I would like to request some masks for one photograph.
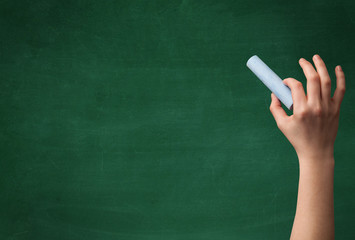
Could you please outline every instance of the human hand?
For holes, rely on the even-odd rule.
[[[334,144],[338,128],[340,106],[344,96],[345,90],[345,76],[340,66],[336,67],[335,72],[337,80],[336,89],[331,99],[331,81],[326,66],[318,54],[312,57],[317,70],[313,68],[312,64],[305,59],[301,58],[299,62],[307,79],[307,97],[305,94],[302,83],[292,78],[288,78],[283,81],[291,90],[293,101],[293,115],[288,116],[281,106],[280,102],[274,94],[271,95],[272,100],[270,110],[276,122],[278,127],[290,142],[293,146],[300,160],[303,159],[321,159],[333,157],[334,149]]]

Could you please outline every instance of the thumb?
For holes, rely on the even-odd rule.
[[[270,110],[278,126],[278,127],[285,121],[288,116],[284,110],[283,109],[281,105],[281,103],[277,97],[276,97],[274,93],[272,93],[271,96],[272,101],[270,106]]]

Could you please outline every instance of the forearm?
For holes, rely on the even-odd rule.
[[[334,202],[333,197],[334,161],[334,157],[332,156],[325,159],[300,159],[300,166],[299,183],[297,205],[296,213],[291,235],[291,240],[296,240],[300,239],[305,240],[319,240],[317,239],[327,240],[334,239]]]

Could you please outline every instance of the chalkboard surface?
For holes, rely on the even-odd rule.
[[[297,60],[302,57],[309,60],[317,52],[324,60],[334,81],[334,66],[341,64],[347,77],[347,92],[342,106],[339,130],[336,143],[335,198],[336,239],[355,239],[353,228],[355,167],[354,155],[355,143],[354,79],[355,1],[243,1],[225,0],[79,1],[47,0],[36,1],[2,0],[0,4],[0,142],[0,239],[34,239],[38,240],[81,239],[167,240],[248,239],[287,239],[291,231],[297,198],[298,164],[296,155],[291,145],[278,129],[269,111],[270,93],[245,65],[248,58],[256,54],[272,68],[281,78],[292,77],[307,83]]]

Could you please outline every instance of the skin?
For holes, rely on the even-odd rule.
[[[307,96],[305,93],[302,83],[293,78],[288,78],[283,81],[291,90],[293,101],[293,115],[288,116],[281,106],[280,102],[274,94],[271,95],[272,101],[270,106],[270,110],[275,120],[278,127],[293,146],[298,156],[300,169],[297,205],[295,217],[290,239],[293,240],[314,240],[319,239],[326,240],[334,239],[334,199],[333,195],[334,169],[334,144],[338,128],[340,107],[345,93],[345,76],[340,66],[335,67],[336,81],[336,89],[332,98],[331,95],[331,81],[325,64],[319,55],[314,55],[313,59],[316,69],[314,69],[313,65],[305,59],[300,58],[299,63],[307,79]]]

